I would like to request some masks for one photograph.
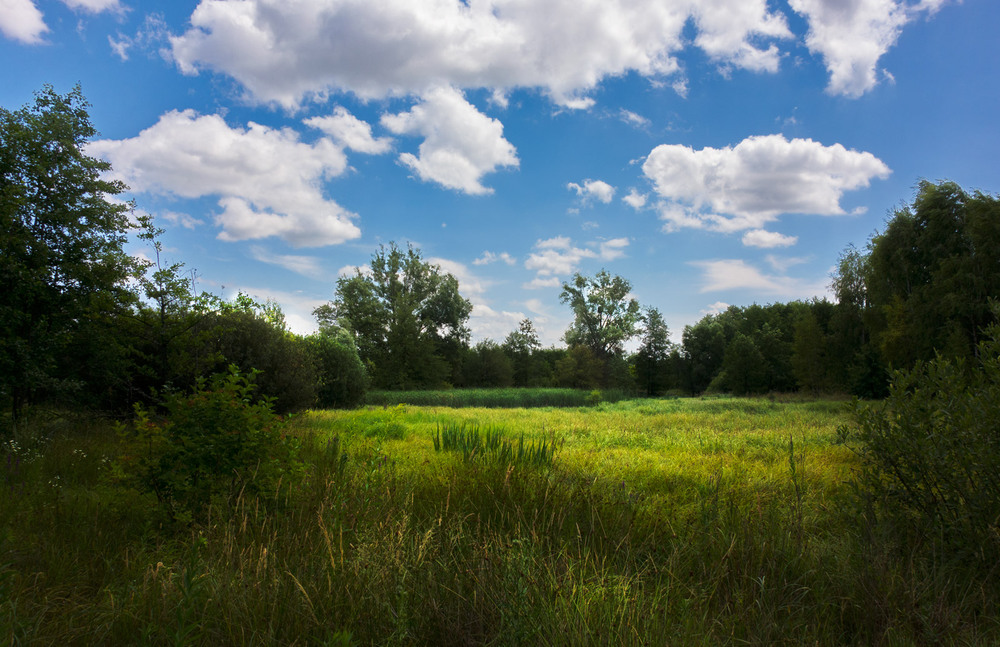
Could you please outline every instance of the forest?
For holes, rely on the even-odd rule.
[[[316,309],[317,333],[290,333],[278,304],[197,292],[183,264],[166,262],[154,221],[120,198],[128,187],[103,178],[110,165],[84,152],[95,132],[80,88],[62,96],[47,86],[30,106],[0,113],[0,518],[0,638],[14,644],[61,641],[106,643],[517,644],[527,641],[644,643],[672,636],[684,643],[989,644],[1000,639],[996,566],[1000,557],[1000,327],[1000,198],[948,182],[920,182],[911,204],[895,209],[862,250],[849,245],[835,262],[833,299],[735,306],[686,326],[675,344],[659,310],[632,299],[629,279],[604,271],[564,282],[559,300],[574,316],[560,347],[543,347],[529,318],[501,340],[472,341],[467,325],[472,308],[456,278],[424,259],[419,248],[391,243],[374,250],[370,265],[336,281],[334,300]],[[152,249],[151,261],[130,256],[125,247],[138,237]],[[475,401],[487,388],[505,393],[486,403]]]

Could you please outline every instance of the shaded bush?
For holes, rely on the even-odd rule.
[[[238,309],[227,312],[214,313],[207,317],[203,325],[210,330],[208,346],[222,360],[215,370],[223,370],[226,365],[235,364],[242,373],[259,372],[255,381],[260,394],[273,399],[274,410],[282,414],[306,409],[316,403],[317,389],[317,374],[312,355],[305,340],[285,330],[262,313]]]
[[[990,327],[991,339],[978,345],[978,359],[971,363],[962,358],[938,358],[925,364],[918,362],[912,370],[896,372],[884,404],[853,404],[856,428],[840,428],[842,438],[858,441],[862,465],[857,477],[860,491],[879,516],[901,530],[914,530],[962,556],[995,564],[1000,555],[1000,435],[996,426],[1000,416],[1000,326]]]
[[[136,404],[136,419],[126,435],[135,439],[141,453],[133,459],[122,459],[117,468],[120,476],[137,484],[139,489],[153,492],[172,520],[190,520],[200,518],[215,497],[231,504],[240,495],[273,494],[281,479],[297,468],[297,444],[283,435],[283,421],[273,412],[270,398],[254,400],[254,383],[231,366],[229,373],[216,375],[209,380],[200,379],[191,394],[175,393],[167,395],[163,404],[165,414],[161,419],[143,406]]]
[[[356,346],[349,332],[340,328],[325,328],[320,332],[306,338],[317,371],[317,406],[324,408],[355,408],[364,402],[369,380],[366,369],[359,357]]]

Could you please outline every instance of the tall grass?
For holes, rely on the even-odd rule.
[[[283,483],[267,502],[250,496],[213,504],[204,523],[161,529],[150,511],[150,496],[111,484],[105,460],[133,450],[100,425],[50,437],[0,492],[0,644],[353,644],[500,645],[543,644],[752,644],[997,644],[1000,640],[997,582],[890,544],[878,529],[840,505],[856,458],[834,440],[844,416],[834,406],[749,400],[623,402],[584,409],[522,410],[417,408],[315,413],[291,421],[307,468],[298,481]],[[557,461],[544,471],[525,464],[458,460],[427,442],[437,428],[461,428],[462,422],[506,429],[504,438],[565,439]]]
[[[478,460],[503,466],[518,465],[551,466],[559,443],[554,436],[526,443],[523,431],[516,441],[509,439],[502,428],[489,426],[482,429],[478,424],[464,424],[447,423],[438,426],[432,440],[435,451],[452,451],[461,453],[465,462]]]

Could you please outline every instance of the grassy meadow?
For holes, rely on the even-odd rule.
[[[385,405],[350,411],[314,411],[292,419],[288,431],[300,440],[303,468],[269,499],[244,497],[214,505],[202,523],[168,523],[156,510],[156,500],[116,480],[115,464],[137,448],[102,423],[58,420],[38,423],[37,432],[0,447],[0,644],[327,645],[406,644],[817,645],[998,644],[1000,636],[996,574],[976,574],[894,542],[853,501],[850,481],[856,455],[837,441],[837,426],[848,422],[843,401],[720,399],[621,400],[577,407],[505,408]],[[444,429],[489,434],[495,442],[555,449],[529,461],[486,450],[458,451],[433,441]]]

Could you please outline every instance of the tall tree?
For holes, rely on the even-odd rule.
[[[423,260],[419,251],[410,245],[404,251],[392,242],[388,248],[381,246],[371,260],[370,271],[339,279],[333,308],[336,315],[355,335],[360,356],[369,368],[374,384],[381,388],[437,387],[448,381],[453,374],[447,355],[457,346],[467,344],[469,333],[466,324],[472,308],[471,303],[460,295],[457,279],[437,266]]]
[[[639,349],[633,359],[633,363],[638,387],[651,396],[659,393],[669,386],[668,364],[672,346],[669,337],[669,329],[658,309],[651,307],[646,309],[644,317],[644,330]]]
[[[909,367],[917,360],[930,360],[939,352],[962,356],[976,352],[980,331],[994,320],[988,301],[1000,295],[1000,199],[981,193],[970,195],[953,182],[931,183],[922,181],[912,206],[895,211],[884,232],[872,237],[865,275],[866,288],[875,316],[871,318],[873,336],[885,361],[895,368]]]
[[[531,319],[525,318],[520,323],[518,329],[508,334],[501,346],[510,359],[513,366],[514,376],[514,384],[520,387],[531,386],[536,376],[534,370],[535,362],[534,353],[540,349],[541,345]]]
[[[571,306],[575,319],[563,337],[569,346],[581,345],[589,348],[596,358],[603,361],[614,356],[620,356],[623,352],[625,342],[636,336],[641,318],[639,303],[633,298],[628,298],[631,288],[630,281],[602,270],[592,279],[576,273],[570,283],[564,283],[560,298],[561,302]]]
[[[134,299],[127,280],[138,270],[136,262],[123,250],[132,223],[132,205],[109,199],[127,190],[123,183],[101,179],[111,164],[84,154],[85,145],[96,133],[90,120],[86,101],[79,86],[62,96],[49,85],[36,93],[34,103],[14,112],[0,107],[0,337],[0,396],[7,400],[16,422],[24,406],[44,391],[58,390],[72,379],[72,369],[58,366],[69,344],[84,323],[109,314]]]

